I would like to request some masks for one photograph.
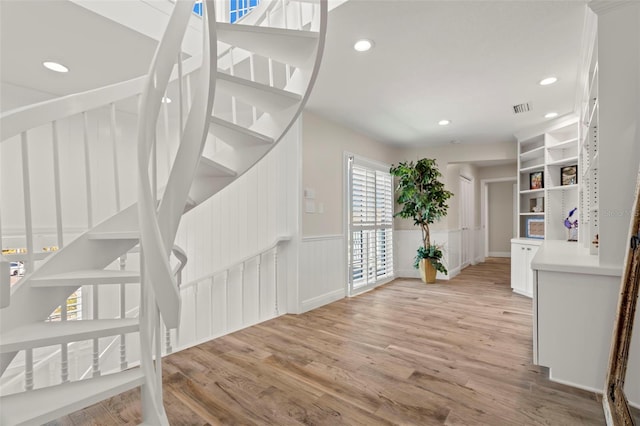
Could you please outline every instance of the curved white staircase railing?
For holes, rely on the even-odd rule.
[[[168,260],[182,214],[200,204],[240,176],[263,157],[286,133],[300,114],[318,73],[326,32],[327,6],[324,0],[318,2],[277,0],[282,15],[279,19],[272,1],[263,0],[262,17],[245,18],[241,24],[216,23],[212,0],[207,0],[203,25],[203,56],[177,61],[194,1],[178,1],[150,68],[148,76],[0,114],[0,148],[20,149],[24,216],[24,240],[27,252],[11,256],[24,261],[27,273],[11,290],[8,301],[4,291],[0,314],[0,372],[4,373],[18,352],[25,353],[25,392],[1,396],[0,424],[41,424],[134,387],[142,386],[143,422],[150,424],[169,424],[162,403],[161,341],[161,319],[168,329],[178,326],[180,315],[180,293]],[[53,155],[55,214],[58,251],[51,253],[37,252],[34,234],[31,183],[39,172],[28,155],[49,122]],[[70,241],[61,216],[69,207],[64,204],[64,179],[60,178],[59,146],[65,142],[60,129],[78,125],[82,131],[86,196],[87,231]],[[92,379],[69,382],[63,371],[61,385],[41,388],[33,380],[34,350],[51,345],[60,346],[64,366],[70,343],[83,340],[93,341]],[[117,206],[115,213],[95,225],[96,214],[93,208],[97,197],[114,197],[93,189],[90,157],[92,116],[108,110],[110,135],[113,141],[114,192]],[[138,102],[137,203],[120,210],[122,183],[118,177],[130,163],[117,152],[119,129],[116,110],[125,107],[128,98]],[[100,337],[123,336],[139,332],[140,367],[102,376],[100,366]],[[80,286],[92,288],[91,312],[80,321],[45,322],[48,316],[59,307],[65,320],[66,298]],[[164,96],[172,88],[179,92],[178,146],[158,146],[158,122],[169,128]],[[105,284],[120,284],[120,318],[106,317],[99,312],[99,287]],[[140,282],[140,319],[126,317],[125,288]],[[124,270],[122,257],[140,243],[140,272]],[[160,154],[173,164],[164,177],[159,174]],[[268,73],[260,77],[255,62],[267,64]],[[286,20],[289,15],[300,16],[292,30]],[[250,73],[237,72],[241,65]]]

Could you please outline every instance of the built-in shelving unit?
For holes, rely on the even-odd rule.
[[[519,140],[518,147],[518,176],[519,198],[518,208],[519,222],[519,238],[526,238],[568,240],[568,230],[564,224],[564,220],[572,209],[579,206],[580,176],[580,138],[578,118],[572,117],[558,121],[538,133],[530,134]],[[574,213],[573,220],[577,219],[578,215]],[[541,236],[542,222],[544,231]]]

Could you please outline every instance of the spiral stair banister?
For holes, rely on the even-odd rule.
[[[162,403],[162,385],[160,335],[160,314],[168,328],[176,328],[180,320],[180,293],[171,270],[169,256],[179,221],[185,206],[195,169],[200,158],[208,127],[208,118],[211,114],[215,89],[215,73],[211,73],[210,57],[215,57],[216,41],[214,31],[209,31],[208,22],[215,22],[215,11],[211,1],[203,2],[205,14],[203,18],[203,61],[199,75],[201,84],[192,104],[167,186],[162,197],[160,209],[156,210],[156,191],[151,182],[149,168],[155,141],[155,130],[162,102],[176,58],[180,56],[182,42],[193,7],[194,0],[177,2],[153,60],[140,104],[138,136],[138,219],[140,230],[141,264],[141,308],[140,313],[141,367],[145,376],[145,383],[142,387],[143,417],[146,423],[169,425]],[[160,222],[160,213],[164,210],[170,215]],[[156,349],[154,362],[153,345]]]
[[[167,259],[176,235],[180,219],[184,211],[190,189],[192,185],[204,148],[208,136],[209,122],[212,113],[215,94],[217,71],[217,40],[215,31],[210,30],[207,22],[215,22],[215,11],[212,3],[205,7],[204,21],[203,58],[202,66],[198,75],[200,80],[199,89],[196,93],[182,135],[182,142],[178,150],[158,211],[157,226],[163,230],[165,251]],[[213,57],[216,62],[211,64]],[[204,5],[210,2],[205,0]]]
[[[167,326],[174,329],[179,323],[180,295],[172,277],[168,257],[168,252],[157,220],[156,203],[156,195],[153,191],[149,170],[152,152],[155,141],[157,121],[164,96],[175,61],[181,51],[182,40],[190,18],[194,1],[177,1],[167,27],[153,58],[140,102],[138,135],[138,220],[140,231],[140,242],[144,260],[141,266],[143,281],[142,285],[153,290],[160,311]]]

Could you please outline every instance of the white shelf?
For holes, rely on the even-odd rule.
[[[520,194],[529,194],[543,192],[544,190],[544,188],[539,189],[523,190],[522,191],[521,189]]]
[[[575,157],[571,157],[565,158],[551,162],[550,162],[546,165],[550,166],[555,166],[574,165],[578,160],[578,156],[573,156]]]
[[[576,137],[547,147],[548,150],[560,150],[570,148],[576,146],[577,146],[578,137]]]
[[[519,169],[521,173],[533,171],[542,170],[544,169],[544,164],[538,164],[540,165],[531,166]]]
[[[577,184],[572,184],[570,185],[566,185],[551,187],[548,188],[549,191],[560,191],[576,189],[580,186]]]
[[[520,158],[521,162],[533,159],[543,154],[544,146],[540,146],[540,147],[535,148],[520,154]]]
[[[567,237],[562,221],[557,220],[553,215],[542,212],[531,212],[529,199],[544,198],[544,209],[549,212],[553,211],[564,210],[566,199],[571,200],[572,205],[574,198],[581,201],[579,191],[583,182],[587,182],[586,178],[573,185],[553,186],[560,183],[559,171],[561,167],[579,165],[578,172],[582,172],[582,157],[579,158],[581,142],[581,126],[584,120],[579,116],[555,121],[547,131],[543,131],[534,136],[527,135],[528,139],[518,141],[519,145],[518,169],[519,201],[518,205],[519,229],[518,236],[526,235],[526,223],[531,219],[545,220],[545,239],[563,239]],[[547,188],[530,189],[529,173],[542,171],[546,174],[544,183]]]

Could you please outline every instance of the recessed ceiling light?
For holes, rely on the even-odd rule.
[[[543,86],[550,85],[558,81],[556,77],[547,77],[540,81],[539,84]]]
[[[450,120],[444,119],[438,122],[439,125],[444,126],[448,125],[452,122]]]
[[[172,102],[172,100],[171,99],[167,97],[163,97],[162,99],[162,103],[164,103],[168,104]]]
[[[558,113],[556,112],[550,112],[544,115],[545,118],[554,118],[558,116]]]
[[[373,47],[373,43],[371,40],[365,39],[361,39],[356,42],[353,47],[356,51],[360,52],[364,52],[369,50]]]
[[[65,73],[69,71],[69,69],[65,66],[59,63],[50,61],[46,61],[42,63],[44,67],[50,70],[61,73]]]

